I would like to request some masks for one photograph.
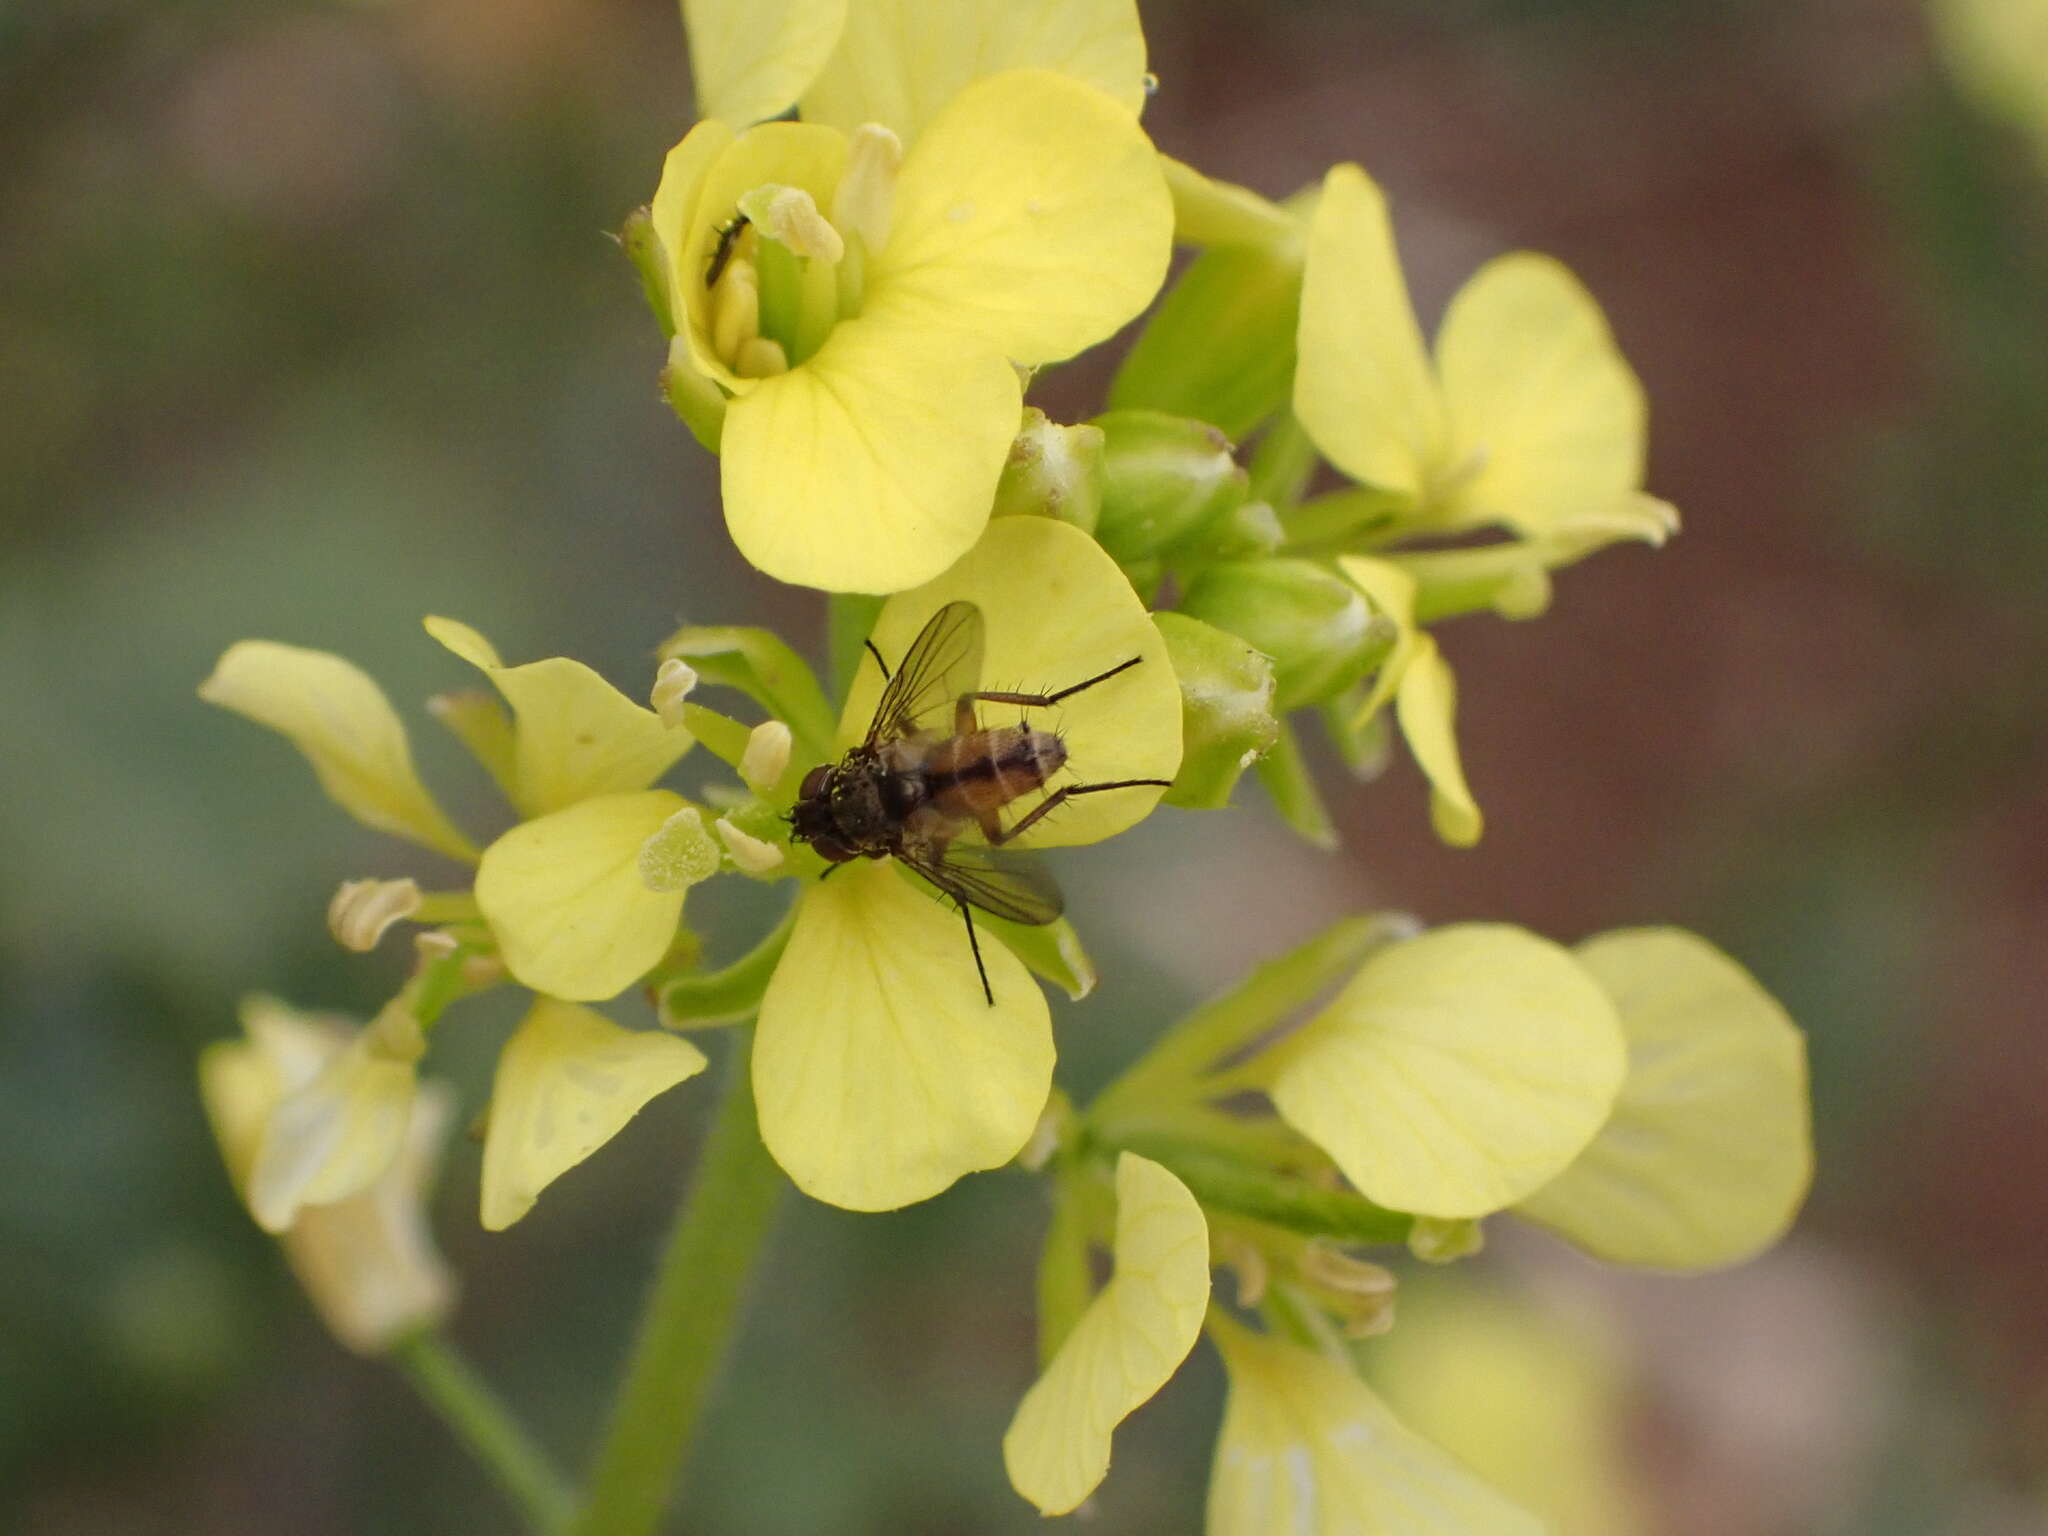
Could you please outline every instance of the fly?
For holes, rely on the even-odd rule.
[[[751,221],[744,213],[736,213],[729,222],[718,227],[716,245],[708,263],[705,279],[706,289],[714,287],[731,259],[738,240]]]
[[[1098,685],[1140,664],[1138,655],[1068,687],[1044,694],[978,689],[984,635],[983,616],[974,604],[956,600],[932,615],[892,674],[871,641],[867,646],[887,680],[865,738],[837,763],[820,765],[807,773],[790,814],[794,840],[809,844],[834,867],[856,858],[897,858],[954,901],[962,915],[986,999],[994,1004],[970,908],[1033,927],[1055,922],[1064,910],[1061,895],[1047,872],[1028,856],[1006,847],[1069,798],[1113,789],[1171,785],[1169,780],[1141,779],[1061,786],[1007,827],[1000,814],[1013,802],[1042,787],[1067,763],[1067,750],[1059,735],[1024,724],[984,727],[976,716],[978,702],[1044,708]],[[950,729],[927,723],[934,715]]]

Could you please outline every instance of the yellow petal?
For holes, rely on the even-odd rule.
[[[1496,259],[1480,270],[1451,301],[1438,338],[1439,369],[1460,459],[1469,454],[1478,471],[1449,494],[1459,523],[1500,522],[1536,535],[1626,511],[1642,480],[1647,410],[1640,385],[1618,350],[1595,301],[1565,267],[1549,258],[1524,251]]]
[[[1174,212],[1157,155],[1132,116],[1099,90],[1041,70],[1017,70],[983,79],[954,97],[910,150],[897,181],[892,235],[872,266],[867,314],[907,330],[937,329],[979,337],[1022,365],[1059,361],[1109,336],[1148,305],[1164,279],[1171,249]]]
[[[378,685],[352,663],[329,653],[253,639],[232,645],[199,690],[200,698],[235,711],[288,737],[310,761],[325,792],[359,821],[461,859],[474,860],[476,848],[444,815],[415,773],[405,728]]]
[[[804,191],[820,209],[829,207],[847,161],[847,139],[836,130],[807,123],[767,122],[729,140],[704,173],[685,227],[672,251],[672,267],[679,296],[674,313],[698,371],[743,396],[761,381],[737,375],[713,341],[713,292],[705,283],[723,229],[736,217],[742,197],[756,189],[770,185]],[[821,278],[830,278],[830,268],[819,267]]]
[[[728,528],[741,552],[755,567],[780,580],[834,591],[893,592],[928,581],[964,554],[989,520],[995,488],[1021,417],[1021,390],[1014,370],[996,350],[945,333],[913,333],[863,318],[839,323],[821,350],[800,367],[767,380],[730,404],[722,443],[722,483]]]
[[[1397,716],[1410,750],[1430,783],[1432,823],[1440,838],[1453,846],[1468,847],[1479,841],[1483,826],[1481,813],[1465,780],[1454,731],[1456,696],[1455,681],[1432,636],[1419,635],[1415,649],[1400,677],[1396,697]]]
[[[1733,960],[1700,938],[1677,929],[1638,929],[1602,934],[1579,947],[1579,958],[1611,995],[1629,1039],[1630,1069],[1611,1119],[1576,1163],[1517,1208],[1610,1261],[1682,1269],[1714,1268],[1748,1258],[1780,1237],[1795,1217],[1810,1182],[1813,1158],[1803,1038],[1780,1006]]]
[[[1022,1401],[1002,1443],[1012,1485],[1046,1515],[1066,1514],[1087,1498],[1108,1471],[1114,1427],[1161,1388],[1194,1346],[1211,1295],[1207,1225],[1196,1200],[1169,1170],[1127,1151],[1118,1159],[1114,1276],[1093,1301]]]
[[[1001,726],[1024,720],[1059,733],[1069,752],[1068,764],[1052,784],[1173,778],[1180,766],[1182,719],[1180,692],[1164,640],[1123,572],[1093,539],[1071,525],[1043,517],[995,519],[974,549],[944,576],[885,605],[870,638],[893,670],[930,617],[949,601],[966,600],[981,609],[986,636],[979,687],[1003,691],[1056,692],[1136,656],[1140,664],[1047,710],[984,702],[974,707],[982,726]],[[1097,841],[1129,828],[1151,811],[1164,790],[1140,786],[1071,799],[1027,832],[1022,847],[1070,846]],[[869,660],[857,672],[840,725],[842,750],[864,737],[882,689],[880,670]],[[1044,797],[1035,793],[1017,800],[1004,814],[1011,825]],[[951,731],[950,711],[942,711],[935,728]]]
[[[667,282],[669,313],[678,332],[689,332],[691,289],[703,289],[711,251],[690,249],[692,233],[700,235],[695,216],[710,169],[734,138],[733,129],[721,120],[700,121],[665,157],[662,173],[649,209],[652,228],[661,245]]]
[[[1542,1536],[1541,1523],[1494,1492],[1443,1451],[1404,1427],[1380,1399],[1349,1369],[1318,1354],[1221,1320],[1211,1326],[1229,1376],[1229,1394],[1210,1481],[1206,1530],[1209,1536]]]
[[[266,1120],[248,1176],[248,1204],[259,1226],[281,1233],[292,1225],[302,1207],[330,1204],[359,1194],[386,1173],[403,1145],[414,1102],[416,1050],[400,1056],[391,1053],[379,1031],[372,1026],[334,1053],[311,1081],[282,1095]]]
[[[682,7],[695,86],[697,115],[743,125],[779,115],[797,101],[832,54],[846,20],[847,0],[686,0]]]
[[[803,98],[803,118],[850,130],[867,122],[883,123],[909,143],[952,97],[977,78],[1010,69],[1032,67],[1053,71],[1098,87],[1134,116],[1144,100],[1146,68],[1144,41],[1134,0],[950,0],[936,6],[917,0],[864,0],[854,8],[833,59]]]
[[[1325,1011],[1277,1049],[1271,1096],[1284,1119],[1330,1154],[1350,1181],[1376,1203],[1422,1216],[1481,1216],[1519,1201],[1554,1178],[1587,1146],[1606,1118],[1622,1081],[1626,1048],[1613,1004],[1588,971],[1560,947],[1516,927],[1472,924],[1443,928],[1381,951],[1366,962]]]
[[[1445,445],[1444,405],[1430,369],[1398,259],[1383,193],[1358,166],[1341,164],[1329,172],[1310,226],[1300,315],[1294,409],[1315,444],[1333,463],[1356,480],[1418,499]]]
[[[516,715],[515,762],[516,805],[525,816],[539,816],[597,796],[645,789],[693,745],[687,729],[666,726],[654,712],[632,701],[584,664],[567,658],[551,658],[515,667],[505,666],[487,640],[468,625],[430,616],[424,626],[435,639],[488,674]]]
[[[679,795],[659,790],[594,798],[513,828],[484,852],[474,891],[513,977],[537,992],[576,1001],[599,1001],[616,995],[656,964],[673,940],[684,901],[684,890],[652,891],[642,879],[641,848],[685,804]]]
[[[917,891],[889,865],[860,863],[811,886],[801,899],[791,940],[762,1000],[752,1070],[763,1140],[797,1185],[817,1199],[855,1210],[888,1210],[936,1195],[966,1173],[999,1166],[1014,1156],[1031,1136],[1050,1088],[1054,1049],[1047,1003],[1023,966],[1000,942],[980,941],[995,1004],[986,1003],[960,917]]]
[[[666,1031],[628,1031],[591,1009],[542,996],[535,1003],[501,1053],[495,1075],[483,1158],[481,1221],[486,1230],[503,1230],[525,1214],[545,1187],[611,1140],[650,1099],[703,1070],[707,1060],[696,1046]]]
[[[378,1353],[416,1330],[436,1324],[453,1305],[455,1280],[433,1244],[425,1203],[446,1137],[454,1121],[454,1097],[444,1085],[430,1082],[421,1085],[398,1153],[382,1176],[356,1196],[331,1204],[303,1208],[282,1241],[289,1262],[326,1324],[344,1345],[360,1353]]]

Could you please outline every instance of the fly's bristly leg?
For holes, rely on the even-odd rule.
[[[885,682],[889,681],[892,676],[891,670],[883,659],[880,652],[871,639],[865,639],[863,643],[864,647],[873,658],[881,671]]]
[[[1049,707],[1067,698],[1100,684],[1139,664],[1144,658],[1135,656],[1103,672],[1063,689],[1049,693],[1032,693],[1005,691],[978,691],[962,695],[960,707],[968,707],[973,701],[1010,704],[1030,708]]]
[[[969,905],[963,900],[956,900],[957,905],[966,927],[974,960],[988,1006],[993,1007],[993,993],[979,949],[978,938]]]
[[[996,828],[993,832],[984,826],[984,834],[992,846],[1001,846],[1016,839],[1036,823],[1070,798],[1086,794],[1131,787],[1171,787],[1172,781],[1156,779],[1135,779],[1131,780],[1065,786],[1049,795],[1015,824],[1007,829]]]

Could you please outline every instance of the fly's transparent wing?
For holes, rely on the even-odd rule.
[[[911,736],[926,727],[928,717],[979,685],[985,627],[980,610],[972,602],[954,601],[939,609],[924,626],[898,665],[879,701],[865,741],[871,749],[886,741]],[[951,735],[950,718],[940,728]]]
[[[898,854],[902,861],[943,892],[995,916],[1029,926],[1042,926],[1056,921],[1063,913],[1063,898],[1049,871],[1035,858],[1023,852],[971,845],[953,845],[942,848],[905,847]]]

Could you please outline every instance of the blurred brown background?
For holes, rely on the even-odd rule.
[[[1489,1269],[1510,1295],[1592,1316],[1618,1364],[1600,1421],[1639,1531],[1705,1535],[2048,1531],[2048,943],[2048,173],[1945,78],[1912,0],[1150,1],[1155,137],[1174,153],[1278,195],[1353,157],[1386,183],[1426,316],[1490,253],[1527,244],[1562,256],[1600,296],[1653,401],[1653,489],[1684,509],[1687,532],[1666,551],[1618,550],[1567,574],[1544,621],[1453,629],[1468,767],[1490,828],[1471,854],[1434,844],[1413,773],[1341,787],[1348,852],[1332,859],[1285,842],[1256,797],[1226,817],[1155,816],[1111,859],[1067,859],[1062,873],[1107,980],[1061,1020],[1064,1081],[1086,1092],[1201,993],[1349,905],[1517,920],[1563,939],[1635,921],[1686,922],[1742,956],[1811,1033],[1821,1173],[1795,1238],[1748,1269],[1697,1281],[1613,1275],[1499,1226]],[[0,1528],[52,1533],[440,1531],[502,1527],[492,1493],[393,1377],[330,1343],[227,1191],[196,1108],[191,1059],[251,987],[367,1012],[397,983],[396,958],[343,961],[319,917],[340,878],[420,867],[330,809],[283,746],[191,698],[219,649],[251,633],[346,651],[408,703],[457,675],[416,624],[430,610],[475,622],[514,657],[575,653],[629,685],[678,620],[773,622],[815,641],[818,604],[740,568],[717,521],[710,463],[654,398],[658,340],[606,231],[645,197],[691,111],[677,20],[664,0],[58,1],[0,13],[0,1149]],[[739,1535],[1039,1530],[1004,1483],[997,1442],[1029,1371],[1037,1190],[996,1175],[894,1217],[858,1218],[793,1199],[679,1528]],[[467,1286],[454,1331],[566,1458],[583,1452],[707,1093],[698,1083],[658,1105],[506,1237],[475,1228],[475,1148],[456,1147],[439,1223]],[[1196,1526],[1220,1381],[1201,1358],[1124,1432],[1093,1530],[1181,1533]],[[475,1106],[507,1013],[481,1007],[436,1041]],[[420,724],[425,769],[472,818],[491,814],[481,778]],[[1045,391],[1055,411],[1086,412],[1104,372],[1083,365]]]

